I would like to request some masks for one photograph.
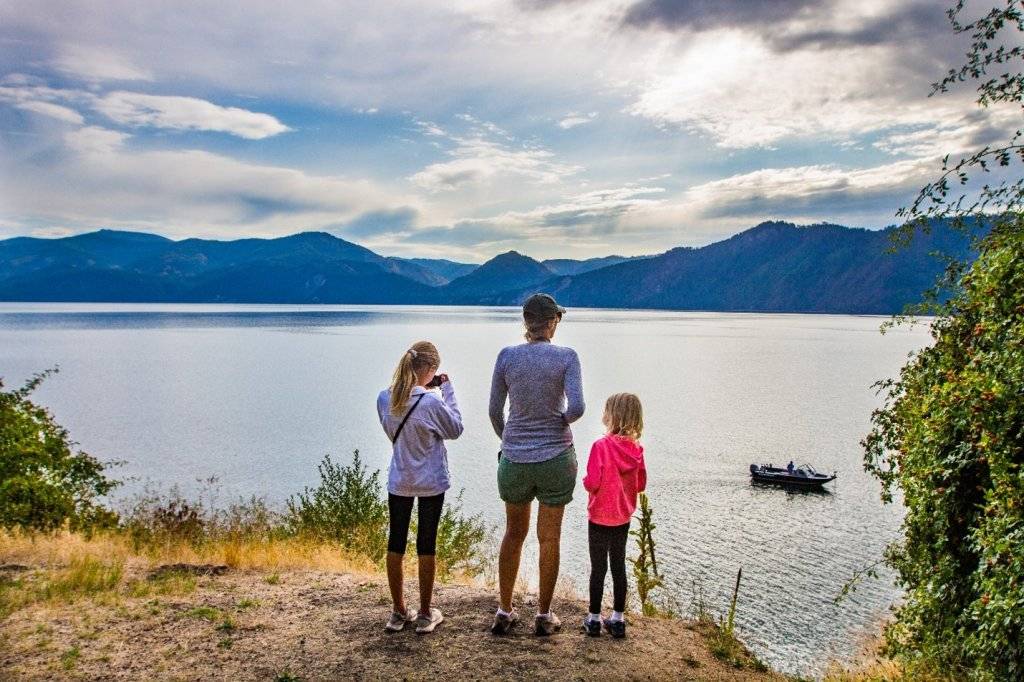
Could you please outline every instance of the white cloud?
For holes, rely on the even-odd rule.
[[[68,132],[63,136],[67,148],[79,153],[94,155],[107,155],[121,148],[125,142],[130,136],[124,133],[94,126],[88,126]]]
[[[873,147],[892,155],[939,159],[948,153],[952,158],[995,143],[1006,143],[1021,123],[1019,106],[1002,104],[976,110],[964,116],[940,122],[935,125],[916,129],[892,132],[873,143]]]
[[[53,60],[54,67],[58,70],[91,82],[110,81],[153,81],[153,75],[150,71],[137,67],[121,55],[109,48],[79,44],[67,44],[61,48],[59,56]]]
[[[3,79],[0,88],[0,103],[9,103],[17,108],[35,113],[78,126],[84,123],[84,119],[79,112],[69,107],[55,102],[69,99],[59,90],[52,89],[34,82],[34,80],[21,74],[11,74]]]
[[[174,96],[161,96],[121,91],[108,94],[96,100],[94,108],[115,122],[132,126],[146,126],[182,130],[198,130],[224,132],[248,139],[261,139],[291,130],[272,116],[234,107],[223,107],[198,98]]]
[[[204,236],[271,235],[320,228],[349,221],[368,212],[407,207],[416,211],[417,200],[370,181],[334,175],[315,175],[294,169],[239,161],[201,150],[137,151],[126,145],[128,134],[91,125],[63,133],[64,152],[48,165],[41,164],[14,169],[8,159],[0,164],[0,175],[3,179],[0,219],[16,220],[18,216],[33,216],[35,221],[90,230],[101,225],[148,229],[175,236]],[[59,200],[55,200],[54,187],[59,187]]]
[[[552,184],[579,171],[581,167],[555,162],[553,153],[545,149],[532,147],[514,148],[508,145],[479,137],[452,137],[457,146],[448,152],[451,160],[431,164],[408,178],[412,183],[431,192],[454,190],[463,186],[488,184],[500,178],[514,177],[541,184]]]
[[[448,136],[447,132],[435,123],[428,121],[421,121],[417,120],[415,123],[425,135],[433,137],[446,137]]]
[[[528,244],[528,251],[534,258],[564,256],[566,244],[571,241],[574,255],[607,255],[611,251],[622,252],[623,248],[615,242],[620,219],[631,213],[658,206],[663,201],[659,197],[665,190],[660,187],[628,185],[571,195],[558,202],[523,211],[508,211],[480,218],[458,221],[449,226],[414,229],[405,234],[374,243],[390,252],[414,254],[436,249],[433,253],[448,253],[447,257],[480,258],[481,248],[489,256],[504,250]],[[627,251],[647,253],[650,249],[647,244],[633,244]]]
[[[24,110],[30,111],[72,124],[80,125],[84,123],[84,119],[81,114],[71,108],[43,101],[33,100],[17,102],[15,106]]]
[[[597,117],[598,113],[596,112],[591,112],[587,114],[582,114],[574,112],[570,112],[563,119],[559,121],[558,126],[563,129],[570,129],[591,122]]]
[[[695,217],[719,217],[723,216],[763,218],[813,215],[827,205],[834,206],[836,211],[870,207],[877,211],[875,199],[882,197],[899,199],[924,183],[935,170],[935,165],[931,160],[909,159],[866,168],[846,169],[830,164],[765,169],[731,176],[690,187],[685,194],[685,202]]]
[[[7,79],[0,86],[0,102],[11,102],[14,106],[79,125],[85,122],[81,114],[64,104],[73,103],[95,110],[116,123],[136,127],[146,126],[177,130],[198,130],[224,132],[248,139],[261,139],[292,130],[272,116],[235,107],[224,107],[205,100],[191,97],[150,95],[136,92],[116,91],[101,95],[83,90],[71,88],[54,88],[21,78]]]
[[[659,204],[663,200],[650,197],[663,194],[666,190],[661,187],[654,187],[630,185],[622,187],[590,191],[576,195],[556,204],[541,206],[527,211],[506,213],[496,218],[497,221],[516,222],[530,226],[589,226],[598,225],[605,226],[625,213]]]

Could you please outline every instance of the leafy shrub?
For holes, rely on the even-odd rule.
[[[892,501],[894,489],[901,489],[906,510],[902,540],[887,548],[886,561],[895,568],[906,595],[885,635],[889,653],[950,673],[955,677],[994,680],[1024,678],[1024,421],[1024,218],[1016,215],[982,241],[980,255],[961,280],[961,289],[931,326],[935,344],[920,352],[901,371],[899,379],[882,383],[887,393],[885,406],[873,414],[873,430],[865,440],[865,467],[882,481],[884,501]]]
[[[288,500],[288,525],[291,532],[316,539],[336,542],[377,562],[382,561],[386,553],[388,526],[388,510],[379,471],[369,472],[356,449],[351,466],[335,464],[328,454],[318,467],[322,482],[316,487],[294,496]],[[444,579],[454,572],[475,576],[485,571],[487,560],[483,555],[483,547],[490,530],[479,515],[465,516],[462,511],[462,496],[460,492],[453,503],[447,503],[442,512],[437,535],[438,574]],[[410,525],[410,536],[416,536],[416,518]]]
[[[464,516],[462,512],[462,492],[456,496],[454,503],[445,503],[438,527],[436,552],[439,575],[443,578],[449,577],[452,573],[459,573],[472,577],[476,577],[485,571],[489,560],[483,553],[485,542],[489,536],[490,530],[480,515]]]
[[[339,465],[332,461],[330,455],[325,456],[318,468],[321,483],[314,489],[308,489],[290,498],[287,503],[289,525],[295,533],[312,538],[337,542],[344,547],[366,555],[376,562],[382,561],[386,551],[388,516],[387,504],[383,500],[379,471],[369,472],[356,449],[351,466]]]
[[[106,477],[103,463],[84,452],[76,451],[67,431],[55,422],[49,411],[29,400],[29,395],[49,376],[58,370],[54,369],[36,375],[20,389],[5,392],[0,380],[0,526],[48,531],[69,524],[72,529],[88,529],[114,525],[117,515],[99,503],[99,499],[114,489],[119,483]]]

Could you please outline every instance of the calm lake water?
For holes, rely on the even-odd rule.
[[[930,342],[925,326],[879,334],[880,317],[570,310],[555,341],[575,348],[581,357],[588,410],[574,430],[582,465],[591,442],[601,434],[600,416],[605,396],[617,391],[636,391],[644,401],[649,492],[656,514],[659,563],[683,607],[689,606],[697,582],[714,608],[724,611],[738,567],[744,568],[736,622],[742,637],[762,658],[780,670],[814,674],[827,659],[848,657],[884,616],[898,593],[888,580],[871,582],[837,607],[831,601],[854,570],[875,560],[899,527],[900,508],[880,504],[877,483],[862,471],[859,441],[868,430],[871,410],[880,403],[871,383],[895,374],[910,352]],[[316,465],[327,452],[346,462],[357,448],[372,467],[386,468],[391,449],[376,420],[374,402],[400,355],[415,339],[435,341],[456,389],[466,424],[465,436],[448,446],[454,491],[464,487],[464,508],[497,523],[503,516],[495,481],[497,443],[486,414],[490,374],[498,350],[522,338],[517,309],[436,307],[0,304],[0,378],[13,387],[37,371],[58,364],[62,370],[35,394],[86,450],[101,458],[126,461],[118,475],[136,478],[122,494],[138,491],[144,481],[196,490],[200,478],[217,476],[226,495],[264,495],[274,504],[317,480]],[[751,486],[747,471],[751,461],[784,463],[791,458],[840,475],[827,494],[794,494]],[[565,517],[562,572],[584,589],[587,574],[585,496],[581,486]],[[536,562],[533,537],[524,556],[524,569]]]

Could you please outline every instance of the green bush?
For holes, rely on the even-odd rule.
[[[462,492],[456,496],[454,503],[446,503],[438,526],[436,554],[438,561],[438,572],[443,579],[455,572],[474,577],[484,573],[491,558],[483,553],[490,532],[480,515],[464,516],[462,510]]]
[[[1024,678],[1024,422],[1024,217],[1007,215],[980,245],[980,255],[962,278],[959,291],[932,324],[933,345],[916,354],[902,370],[899,379],[882,383],[887,392],[885,407],[873,413],[873,430],[865,440],[865,467],[882,481],[884,499],[891,502],[895,489],[901,489],[906,510],[902,539],[887,549],[886,556],[906,594],[885,634],[888,651],[913,665],[948,671],[956,678],[1003,680]]]
[[[293,496],[287,502],[289,524],[294,533],[317,539],[332,541],[364,554],[377,562],[382,560],[386,551],[388,519],[387,503],[383,500],[379,471],[369,472],[356,449],[351,466],[339,465],[332,461],[330,455],[325,456],[318,468],[321,480],[318,486]]]
[[[321,478],[320,485],[289,498],[287,520],[290,531],[297,534],[334,542],[365,555],[375,562],[382,561],[386,553],[388,529],[388,510],[379,471],[370,472],[363,463],[357,449],[349,466],[335,464],[328,454],[318,467]],[[464,516],[461,504],[463,496],[459,492],[454,503],[448,502],[443,509],[437,532],[437,555],[439,575],[444,579],[454,572],[475,576],[486,570],[487,558],[483,556],[483,548],[490,534],[488,528],[479,515]],[[416,518],[410,525],[410,536],[416,535]]]
[[[4,391],[0,380],[0,526],[37,530],[53,530],[67,523],[75,531],[116,524],[116,514],[100,504],[99,499],[115,488],[119,483],[106,477],[103,463],[84,452],[77,451],[66,430],[55,422],[49,411],[29,400],[29,396],[48,376],[58,370],[54,369],[36,375],[18,390]]]

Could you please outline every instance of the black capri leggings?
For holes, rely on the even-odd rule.
[[[444,501],[444,492],[438,495],[418,498],[388,494],[389,525],[388,552],[405,553],[414,499],[419,499],[416,547],[418,555],[435,555],[437,531]]]
[[[588,521],[588,534],[591,569],[589,585],[591,613],[601,613],[605,579],[610,559],[613,587],[613,610],[621,612],[625,610],[627,583],[625,560],[630,522],[619,526],[604,526]]]

